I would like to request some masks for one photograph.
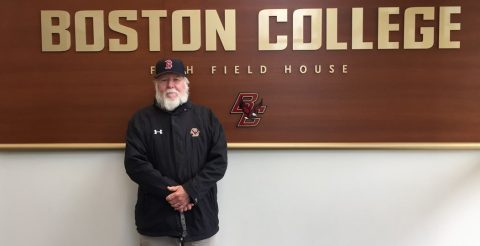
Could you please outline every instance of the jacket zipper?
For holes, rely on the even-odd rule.
[[[185,245],[183,243],[184,239],[187,235],[187,230],[185,216],[183,212],[178,213],[180,214],[180,220],[182,229],[182,233],[180,239],[180,244],[181,246]]]

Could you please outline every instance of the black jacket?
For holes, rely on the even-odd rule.
[[[218,218],[217,190],[216,183],[224,176],[227,166],[227,153],[226,140],[222,126],[211,110],[205,107],[187,102],[171,112],[165,111],[154,105],[141,109],[130,119],[126,135],[125,164],[126,171],[130,178],[139,185],[138,190],[138,198],[135,210],[135,216],[138,233],[149,236],[160,236],[183,237],[185,241],[194,241],[209,238],[219,231]],[[170,194],[166,186],[182,185],[195,205],[190,211],[184,213],[187,234],[182,235],[185,231],[182,226],[180,213],[174,210],[165,199]]]

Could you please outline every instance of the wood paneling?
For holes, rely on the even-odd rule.
[[[478,109],[480,94],[480,55],[478,30],[480,5],[479,1],[369,1],[361,6],[355,1],[230,1],[118,1],[114,2],[92,1],[33,1],[20,0],[0,2],[0,12],[3,20],[0,25],[2,53],[0,59],[0,144],[65,143],[123,143],[127,121],[136,110],[152,102],[154,93],[148,68],[162,57],[178,57],[195,70],[190,76],[192,101],[211,107],[222,122],[230,143],[330,143],[422,142],[445,143],[480,142],[480,113]],[[383,6],[399,6],[401,14],[409,6],[432,6],[436,8],[434,21],[418,21],[422,24],[438,28],[438,6],[461,6],[463,12],[452,17],[454,22],[461,23],[461,31],[452,31],[452,40],[461,41],[461,49],[439,49],[436,35],[434,48],[415,50],[398,49],[380,50],[376,48],[378,18],[377,9]],[[364,39],[375,43],[373,50],[351,50],[330,50],[325,50],[325,30],[321,49],[312,51],[292,51],[292,12],[299,8],[338,8],[339,41],[351,42],[351,7],[364,7]],[[202,21],[202,47],[197,51],[171,51],[171,11],[179,9],[215,9],[222,13],[224,9],[236,9],[236,51],[224,51],[220,44],[217,51],[205,51],[204,25]],[[99,52],[75,52],[74,41],[73,14],[79,10],[104,10],[107,22],[108,12],[117,9],[138,10],[138,20],[121,22],[137,31],[139,48],[131,52],[108,52],[108,38],[125,39],[123,35],[112,32],[105,23],[105,49]],[[40,10],[67,10],[71,16],[72,49],[62,52],[41,52]],[[284,51],[258,51],[258,14],[261,9],[287,8],[289,21],[285,23],[272,22],[271,39],[276,35],[289,35],[289,43]],[[256,92],[267,107],[258,127],[238,128],[239,114],[229,114],[239,92]],[[168,9],[168,16],[161,20],[161,52],[148,50],[148,21],[139,13],[143,9]],[[392,33],[391,40],[403,44],[403,14],[391,18],[391,23],[399,23],[401,31]],[[308,71],[304,74],[299,72],[300,65],[307,65]],[[315,65],[322,65],[322,71],[318,74],[313,72]],[[348,74],[340,73],[343,64],[348,65]],[[258,72],[261,65],[268,67],[265,75]],[[291,66],[292,74],[284,73],[285,66]],[[335,73],[329,73],[328,65],[335,65]],[[234,65],[239,65],[240,74],[234,74]],[[217,73],[211,74],[211,66],[217,66]],[[223,73],[223,66],[227,66],[227,74]],[[324,11],[323,30],[326,25]],[[249,65],[253,74],[247,73]]]

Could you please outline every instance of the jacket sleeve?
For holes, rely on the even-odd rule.
[[[207,159],[205,164],[198,174],[182,185],[193,200],[192,203],[197,203],[225,174],[227,167],[227,143],[223,128],[219,121],[210,110],[210,119],[209,119],[211,130],[211,139],[209,149],[208,147]]]
[[[149,160],[147,152],[146,143],[139,119],[134,117],[129,121],[126,137],[126,143],[124,164],[128,176],[142,188],[146,191],[150,193],[162,196],[166,196],[171,193],[165,188],[168,186],[173,186],[178,185],[175,181],[163,175],[159,170],[155,169],[153,165]]]

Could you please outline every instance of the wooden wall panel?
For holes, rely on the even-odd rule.
[[[370,1],[360,4],[355,1],[315,1],[311,0],[283,1],[264,0],[258,1],[122,1],[109,2],[97,1],[33,1],[19,0],[0,2],[0,12],[3,20],[0,25],[2,53],[0,59],[0,144],[87,143],[123,143],[124,133],[128,119],[139,108],[152,103],[154,93],[149,70],[160,57],[178,57],[194,69],[190,76],[192,101],[211,107],[223,123],[229,143],[425,143],[480,143],[480,113],[478,109],[480,94],[480,54],[478,34],[480,3],[474,0],[454,1]],[[83,10],[104,10],[105,46],[100,52],[75,52],[75,13]],[[317,50],[293,50],[293,11],[305,8],[322,8],[322,47]],[[201,48],[194,51],[172,51],[172,12],[181,9],[201,10]],[[63,10],[70,14],[71,48],[61,52],[42,52],[41,10]],[[217,37],[218,50],[206,51],[205,12],[208,8],[217,10],[223,22],[225,9],[235,9],[236,51],[225,51]],[[417,15],[416,41],[421,41],[420,26],[434,27],[434,47],[426,49],[404,49],[404,12],[408,7],[434,7],[434,20],[423,20]],[[137,20],[121,20],[122,24],[135,30],[138,36],[138,49],[127,52],[110,52],[109,39],[118,39],[126,43],[126,36],[110,30],[108,16],[112,10],[136,10]],[[237,127],[240,115],[230,113],[238,94],[243,92],[257,93],[267,107],[257,127]],[[270,42],[274,41],[277,35],[288,35],[287,47],[283,50],[259,50],[259,12],[265,9],[288,9],[288,21],[283,23],[270,19]],[[451,16],[451,23],[460,23],[461,30],[452,30],[450,40],[460,42],[461,48],[439,49],[439,9],[443,6],[459,6],[462,12]],[[399,43],[399,49],[379,49],[378,44],[379,7],[399,7],[399,13],[391,16],[390,23],[399,25],[400,30],[390,33],[390,41]],[[149,51],[149,21],[141,16],[141,10],[166,10],[168,16],[160,20],[161,51]],[[363,7],[364,41],[373,42],[373,49],[352,50],[352,11],[354,7]],[[338,40],[348,44],[347,50],[327,50],[327,32],[326,8],[338,10]],[[306,42],[312,39],[309,31],[313,24],[305,17],[304,36]],[[92,23],[89,19],[86,32],[88,42],[93,42]],[[192,39],[188,33],[190,26],[185,18],[185,43]],[[314,73],[315,65],[321,65],[321,73]],[[335,65],[335,73],[329,73],[329,65]],[[285,73],[285,66],[291,66],[292,73]],[[299,72],[302,65],[307,67],[307,73]],[[262,65],[267,68],[267,72],[259,73]],[[347,74],[341,71],[343,65],[347,65]],[[212,66],[216,66],[216,72],[212,74]],[[239,73],[234,74],[237,65]]]

